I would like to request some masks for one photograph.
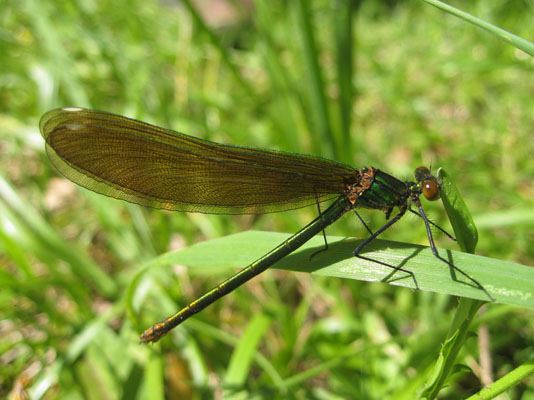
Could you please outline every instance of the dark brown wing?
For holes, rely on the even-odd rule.
[[[356,169],[338,162],[309,155],[215,143],[124,117],[99,111],[77,108],[64,108],[50,111],[41,118],[40,129],[45,140],[47,153],[52,162],[61,173],[74,182],[93,191],[112,197],[151,207],[193,212],[235,214],[272,212],[292,209],[344,194],[344,180],[353,177]]]

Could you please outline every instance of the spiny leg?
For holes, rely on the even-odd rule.
[[[356,215],[360,221],[364,226],[371,236],[372,234],[373,236],[373,232],[372,231],[365,222],[359,214],[355,208],[354,210],[353,210]]]
[[[430,247],[435,257],[442,261],[474,283],[475,285],[485,293],[492,302],[496,300],[489,294],[489,293],[478,281],[444,258],[440,256],[435,245],[433,237],[431,232],[429,220],[423,210],[421,204],[416,204],[417,207],[421,215],[420,215],[424,222],[427,233],[427,236],[429,241]]]
[[[328,250],[328,245],[326,237],[325,231],[323,228],[322,232],[324,240],[325,246],[324,248],[318,250],[311,254],[309,260],[310,260],[317,254]],[[321,218],[322,214],[320,206],[320,204],[317,197],[316,198],[316,203],[319,215],[319,218]]]
[[[365,240],[355,249],[353,253],[355,257],[383,265],[396,271],[401,271],[406,273],[410,275],[414,282],[416,289],[420,289],[419,288],[417,281],[413,272],[407,270],[400,267],[389,264],[384,262],[360,255],[361,250],[376,238],[400,219],[402,218],[406,211],[406,209],[399,211],[398,214]]]
[[[445,230],[438,225],[433,222],[427,218],[429,224],[430,224],[439,230],[451,239],[451,240],[456,241],[456,238],[454,237]],[[423,219],[424,219],[422,215],[418,212],[409,208],[408,209],[408,210]]]

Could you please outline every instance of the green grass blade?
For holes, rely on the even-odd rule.
[[[459,192],[444,170],[441,167],[438,171],[438,178],[441,182],[442,196],[442,202],[444,206],[455,234],[457,242],[462,250],[468,253],[474,253],[475,248],[478,241],[478,233],[476,227],[469,211]]]
[[[354,42],[353,35],[353,22],[357,5],[355,1],[338,1],[334,2],[335,14],[336,61],[337,73],[337,84],[339,92],[339,99],[338,99],[340,119],[340,139],[337,144],[339,160],[344,162],[351,163],[353,154],[351,148],[351,127],[353,99],[353,81],[352,83],[354,56],[352,51]]]
[[[301,142],[301,130],[297,122],[297,118],[299,107],[295,92],[291,87],[296,84],[292,81],[292,76],[283,64],[280,54],[279,43],[277,42],[275,32],[271,29],[276,23],[278,17],[274,14],[272,3],[268,1],[262,0],[255,2],[256,11],[253,16],[256,28],[263,40],[262,51],[262,58],[265,65],[271,87],[276,94],[276,99],[268,109],[269,113],[269,118],[275,126],[274,132],[271,133],[277,144],[282,148],[293,151],[302,151],[303,145]],[[290,36],[289,28],[283,36]]]
[[[240,394],[231,388],[240,388],[246,383],[246,379],[250,372],[250,366],[256,352],[259,343],[265,332],[271,323],[271,319],[265,315],[259,314],[254,317],[244,332],[230,360],[229,366],[224,378],[224,385],[229,388],[224,397],[229,399],[234,398],[240,398]]]
[[[40,39],[41,46],[40,51],[49,62],[45,64],[47,68],[54,77],[59,81],[54,84],[61,84],[65,91],[66,98],[73,104],[84,107],[90,106],[90,101],[83,84],[75,73],[75,59],[65,45],[64,38],[59,35],[54,25],[54,21],[47,17],[48,13],[46,2],[42,2],[37,0],[27,0],[25,4],[28,14],[34,16],[32,22],[35,32]]]
[[[312,114],[311,113],[310,130],[316,131],[318,141],[314,143],[316,153],[326,157],[332,157],[336,158],[334,141],[332,137],[332,126],[329,115],[322,71],[319,64],[319,54],[315,40],[309,1],[304,0],[298,0],[295,2],[297,27],[300,32],[303,48],[304,61],[308,69],[310,90],[309,94]]]
[[[460,18],[497,36],[506,42],[534,57],[534,43],[528,41],[511,33],[474,16],[442,2],[437,0],[424,0],[425,2]]]
[[[441,348],[436,364],[430,378],[425,385],[424,389],[420,395],[419,399],[433,399],[437,397],[440,391],[446,383],[447,379],[455,367],[457,358],[459,353],[463,347],[468,336],[470,326],[473,319],[483,302],[471,299],[462,298],[457,309],[447,337]]]
[[[276,268],[327,276],[378,282],[387,282],[393,285],[415,288],[411,276],[401,273],[393,274],[391,269],[378,264],[355,258],[352,253],[361,241],[354,238],[328,237],[329,249],[309,259],[313,253],[324,246],[323,238],[318,236],[309,241],[298,250],[274,265]],[[290,234],[267,232],[249,231],[200,243],[176,252],[167,253],[154,260],[152,264],[167,265],[178,264],[200,268],[216,267],[241,268],[257,259],[288,238]],[[368,257],[396,265],[413,272],[417,279],[420,289],[457,296],[487,300],[487,296],[462,277],[453,274],[442,262],[435,258],[429,247],[391,241],[376,240],[367,246],[364,254]],[[534,308],[534,269],[524,265],[450,250],[440,250],[440,254],[461,267],[464,271],[478,280],[496,299],[500,303]]]
[[[507,374],[503,377],[496,381],[489,387],[470,397],[466,400],[487,400],[495,398],[520,382],[530,375],[534,374],[534,359],[530,359]]]
[[[474,218],[476,222],[476,226],[480,229],[500,228],[505,227],[534,227],[534,209],[530,208],[520,208],[511,210],[493,211],[480,214],[477,214]]]
[[[154,399],[165,399],[164,374],[164,370],[163,359],[154,351],[150,356],[147,364],[145,368],[145,374],[146,392],[149,398]]]
[[[216,47],[220,54],[224,63],[229,69],[236,81],[247,94],[249,96],[254,97],[254,92],[248,82],[244,80],[236,65],[231,59],[228,49],[224,47],[213,30],[205,23],[201,16],[192,4],[190,0],[186,0],[182,3],[190,12],[193,19],[201,31],[203,31],[209,38],[212,44]]]
[[[82,251],[75,248],[58,235],[42,216],[27,202],[18,195],[18,194],[2,176],[0,176],[0,202],[4,204],[20,225],[21,229],[31,232],[31,235],[26,235],[34,241],[34,246],[39,248],[41,253],[46,254],[52,258],[62,259],[69,263],[74,273],[87,279],[86,284],[90,283],[95,286],[98,290],[107,295],[112,295],[117,289],[116,283],[97,265],[84,255]]]
[[[471,323],[477,312],[484,303],[480,301],[467,298],[461,298],[457,308],[446,339],[441,348],[434,370],[420,395],[421,399],[433,399],[437,397],[455,367],[457,358],[465,343]],[[441,198],[457,239],[458,244],[463,251],[470,253],[474,253],[478,239],[478,233],[471,215],[459,192],[444,170],[440,168],[438,172],[438,178],[441,183]]]

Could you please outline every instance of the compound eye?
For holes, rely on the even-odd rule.
[[[423,182],[422,183],[422,192],[425,198],[430,201],[434,201],[440,198],[440,190],[438,185],[436,181],[432,180],[427,180]]]

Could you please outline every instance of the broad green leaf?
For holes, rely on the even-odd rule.
[[[403,272],[396,272],[379,264],[359,259],[353,256],[353,251],[361,241],[353,238],[327,237],[329,245],[328,251],[321,252],[310,259],[311,255],[325,245],[321,236],[316,236],[299,249],[274,265],[275,268],[335,277],[387,283],[394,285],[415,288],[414,282],[410,275]],[[288,238],[290,234],[267,232],[249,231],[200,243],[176,252],[167,253],[157,258],[145,267],[149,269],[157,265],[168,265],[179,264],[194,268],[224,267],[229,268],[242,268],[259,258]],[[366,249],[365,256],[401,267],[414,273],[419,289],[488,301],[484,293],[465,278],[456,274],[446,265],[435,258],[429,247],[391,241],[375,240]],[[499,303],[534,308],[534,269],[525,265],[449,250],[440,249],[440,254],[461,268],[465,272],[479,281]]]
[[[460,247],[464,251],[468,253],[474,253],[478,239],[478,233],[475,224],[467,207],[455,185],[441,167],[438,171],[438,178],[441,182],[441,198]]]

